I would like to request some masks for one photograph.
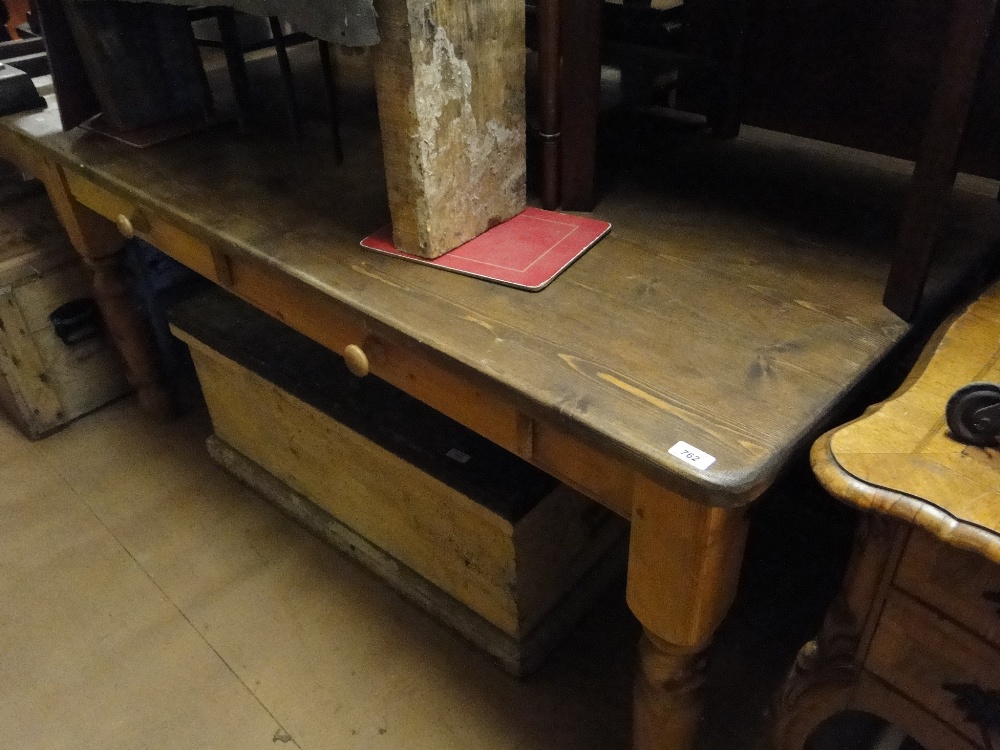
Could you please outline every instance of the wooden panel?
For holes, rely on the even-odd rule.
[[[635,487],[631,533],[627,598],[629,607],[646,629],[657,637],[676,647],[698,648],[706,646],[728,609],[736,590],[747,528],[747,516],[743,510],[728,510],[701,505],[657,486],[644,478],[639,478]]]
[[[273,503],[346,555],[359,562],[392,586],[405,597],[459,632],[467,639],[493,656],[513,675],[522,676],[533,672],[621,571],[624,560],[624,549],[614,549],[578,582],[546,617],[543,625],[524,636],[513,637],[505,633],[381,549],[340,522],[310,500],[295,491],[213,435],[206,443],[214,460]]]
[[[41,355],[32,338],[20,309],[12,293],[8,290],[6,294],[0,294],[0,344],[4,350],[0,361],[11,396],[4,400],[19,403],[20,413],[12,414],[29,436],[36,438],[60,425],[64,420],[63,408],[57,393],[49,381]]]
[[[137,235],[187,267],[214,282],[221,283],[212,249],[207,244],[154,215],[150,217],[148,229],[137,231]]]
[[[605,555],[611,545],[626,538],[629,524],[604,508],[563,485],[540,503],[514,526],[514,540],[517,576],[514,595],[518,603],[520,632],[527,633],[557,604],[580,577]],[[621,557],[623,572],[625,557]]]
[[[211,98],[186,9],[152,4],[108,3],[90,2],[63,4],[64,9],[85,69],[99,101],[104,117],[120,130],[129,130],[157,124],[185,116],[207,112],[211,106]]]
[[[900,727],[905,727],[907,734],[917,741],[924,750],[980,750],[979,746],[968,741],[939,719],[870,675],[862,673],[854,690],[850,708],[870,712]]]
[[[552,426],[542,423],[535,423],[532,436],[530,460],[539,467],[604,504],[624,518],[631,519],[634,474],[626,465],[607,456]]]
[[[525,114],[524,110],[525,8],[522,0],[484,0],[470,4],[461,0],[380,0],[375,3],[381,40],[373,51],[387,184],[395,245],[406,252],[434,258],[522,211],[525,204]]]
[[[615,229],[541,294],[530,294],[362,252],[357,240],[386,220],[386,187],[375,179],[378,139],[362,127],[345,134],[345,150],[352,154],[332,181],[333,150],[316,144],[303,151],[277,138],[237,139],[217,128],[140,152],[105,140],[57,132],[58,117],[43,113],[5,119],[3,123],[50,158],[77,170],[82,163],[88,178],[145,206],[163,206],[163,216],[233,258],[236,284],[244,259],[287,281],[300,305],[320,311],[306,291],[365,328],[365,320],[389,343],[416,342],[412,348],[516,405],[534,419],[549,422],[655,480],[702,502],[729,507],[750,502],[776,475],[796,447],[803,445],[849,389],[858,385],[910,330],[879,302],[889,262],[885,250],[897,217],[897,196],[908,178],[877,160],[750,130],[734,142],[623,154],[623,180],[601,200],[600,216]],[[1000,208],[992,195],[958,192],[954,204],[957,219],[944,263],[935,269],[930,300],[944,300],[960,276],[979,263],[996,229]],[[711,467],[700,472],[667,452],[680,439],[717,457]],[[323,314],[307,334],[323,342]],[[512,419],[506,446],[518,449]]]
[[[49,317],[56,308],[72,300],[92,297],[89,279],[80,261],[74,261],[48,272],[35,282],[20,285],[14,291],[14,297],[22,313],[26,327],[44,368],[47,382],[56,393],[61,404],[62,421],[68,421],[92,411],[127,392],[128,388],[121,365],[105,336],[94,337],[71,345],[65,344],[57,335]]]
[[[981,736],[979,728],[966,720],[965,713],[956,706],[955,697],[944,685],[972,685],[987,691],[1000,691],[1000,653],[958,626],[902,593],[892,592],[880,618],[879,627],[865,660],[864,667],[953,727],[968,740],[979,743]],[[993,742],[1000,740],[1000,732],[993,731]]]
[[[208,347],[177,328],[174,332],[191,347],[218,437],[292,488],[330,512],[333,516],[516,639],[529,634],[623,534],[627,525],[565,486],[540,499],[531,511],[513,525],[490,509],[450,487]]]
[[[44,192],[4,201],[0,214],[4,220],[0,222],[0,286],[16,285],[30,277],[36,276],[55,266],[77,257]]]
[[[946,543],[977,552],[1000,565],[1000,450],[965,445],[951,436],[944,418],[948,400],[958,388],[974,381],[998,382],[1000,372],[1000,284],[994,283],[966,310],[936,334],[906,382],[892,398],[874,408],[866,416],[832,433],[829,445],[842,477],[829,474],[828,488],[852,504],[902,518],[930,532]]]
[[[415,346],[391,342],[379,331],[329,298],[320,295],[276,271],[271,271],[256,264],[232,258],[232,291],[302,333],[339,354],[349,345],[361,346],[367,353],[372,373],[512,452],[517,453],[521,445],[523,428],[517,411],[469,381],[443,368]]]
[[[102,216],[117,223],[122,216],[128,220],[136,235],[201,275],[217,283],[221,282],[215,257],[210,246],[152,212],[140,208],[130,201],[100,187],[83,177],[71,171],[66,171],[66,180],[74,197],[81,203]]]
[[[1,370],[6,371],[8,388],[14,393],[6,398],[7,404],[19,403],[20,423],[29,436],[37,438],[75,418],[92,411],[126,392],[128,387],[120,364],[105,337],[95,337],[70,345],[65,344],[56,334],[48,316],[57,308],[70,300],[92,297],[89,281],[79,260],[63,264],[0,295],[0,349]]]
[[[98,214],[112,221],[116,221],[119,215],[131,217],[137,213],[139,209],[133,202],[100,187],[73,170],[64,170],[66,183],[73,197],[82,204]]]
[[[1000,648],[1000,567],[977,554],[956,549],[938,541],[930,533],[918,530],[912,534],[895,578],[895,584],[926,603],[947,614]]]
[[[181,332],[176,332],[191,348],[216,432],[220,438],[291,487],[330,512],[336,518],[510,634],[518,633],[518,618],[511,587],[516,575],[511,525],[473,501],[365,439]]]

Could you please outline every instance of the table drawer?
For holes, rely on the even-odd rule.
[[[120,216],[129,219],[135,234],[198,273],[236,293],[256,306],[337,353],[343,354],[349,345],[365,354],[371,372],[512,452],[527,456],[531,431],[517,410],[442,367],[418,349],[374,336],[359,316],[288,277],[254,262],[213,252],[208,245],[149,212],[69,171],[67,177],[71,191],[78,201],[103,216],[120,224]]]
[[[1000,646],[1000,567],[975,554],[959,550],[942,543],[926,531],[913,530],[896,575],[895,584],[912,595],[948,615],[995,645]]]
[[[128,200],[99,187],[80,175],[67,170],[66,175],[69,188],[76,200],[102,216],[116,223],[126,236],[138,236],[197,273],[217,283],[222,283],[214,254],[210,246],[155,214],[134,204]]]
[[[136,215],[139,209],[135,204],[100,187],[70,169],[65,169],[66,181],[70,191],[75,199],[95,212],[112,221],[116,221],[120,215],[131,217]]]
[[[362,317],[336,301],[309,288],[288,276],[256,263],[234,257],[230,259],[231,290],[250,303],[331,350],[343,356],[350,346],[364,354],[368,371],[511,452],[530,459],[530,426],[517,409],[442,365],[417,345],[389,339]]]
[[[960,696],[973,701],[981,698],[987,705],[996,704],[997,698],[988,691],[1000,691],[1000,653],[978,638],[904,593],[893,590],[886,603],[874,638],[865,660],[866,669],[948,724],[974,744],[982,744],[982,734],[978,725],[970,721],[966,711],[958,705]],[[1000,732],[994,732],[993,743],[1000,744]],[[993,710],[1000,710],[1000,705],[995,705]]]

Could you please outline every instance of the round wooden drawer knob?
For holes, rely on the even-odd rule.
[[[350,372],[357,377],[364,377],[369,374],[370,370],[369,358],[361,347],[353,344],[345,347],[344,354],[345,364]]]
[[[122,236],[128,239],[135,237],[136,233],[133,218],[123,214],[119,214],[116,221],[117,226],[119,231]]]

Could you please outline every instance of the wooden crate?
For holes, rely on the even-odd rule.
[[[625,522],[519,459],[380,380],[349,376],[341,358],[236,299],[215,290],[174,310],[173,331],[190,347],[216,432],[208,447],[218,461],[275,503],[375,571],[396,588],[500,660],[511,671],[520,675],[532,669],[624,567]]]
[[[66,302],[93,296],[86,272],[59,224],[44,193],[26,195],[0,203],[0,408],[8,414],[29,438],[36,439],[124,394],[127,386],[122,369],[106,339],[100,335],[68,345],[59,338],[49,318],[50,314]]]

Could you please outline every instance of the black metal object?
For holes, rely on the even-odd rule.
[[[47,107],[45,101],[37,92],[30,76],[21,70],[0,62],[0,115],[7,115],[29,110]]]
[[[10,58],[4,61],[5,64],[18,69],[26,73],[31,77],[36,77],[48,75],[50,71],[47,53],[43,51],[38,53],[28,54]]]
[[[945,683],[941,686],[953,695],[955,706],[965,714],[965,719],[979,728],[983,738],[983,743],[987,750],[994,750],[993,735],[1000,732],[1000,692],[986,689],[972,683]]]
[[[1000,441],[1000,385],[988,382],[973,382],[957,390],[949,400],[946,409],[947,424],[954,438],[964,443],[984,447],[997,445]]]
[[[33,38],[29,39],[23,39],[0,42],[0,59],[5,61],[15,57],[19,57],[32,54],[43,53],[46,51],[44,40],[40,38]]]
[[[298,101],[287,50],[285,35],[280,20],[276,17],[272,16],[268,18],[285,92],[288,111],[296,137],[300,142],[304,137],[303,125],[300,114]]]
[[[987,591],[983,593],[983,598],[987,600],[997,608],[997,614],[1000,615],[1000,591]]]
[[[91,298],[80,298],[63,304],[50,314],[49,318],[57,335],[64,344],[73,345],[99,335],[102,329],[102,320],[99,308],[95,300]]]
[[[327,98],[330,120],[331,133],[334,147],[335,161],[339,166],[343,161],[343,151],[339,124],[340,120],[337,90],[337,76],[336,57],[332,55],[330,45],[327,41],[320,39],[318,42],[324,81]]]
[[[265,41],[247,45],[241,40],[235,11],[229,6],[205,6],[191,9],[188,16],[192,21],[214,18],[218,22],[220,42],[198,39],[200,45],[221,47],[224,52],[237,106],[237,115],[241,131],[248,132],[253,110],[253,99],[244,55],[248,52],[274,46],[279,63],[286,104],[286,109],[296,137],[301,141],[304,136],[303,124],[288,51],[289,47],[314,41],[313,37],[301,32],[284,33],[280,20],[275,17],[267,18],[271,37]],[[329,42],[317,38],[324,85],[328,106],[335,159],[338,166],[343,160],[337,89],[337,64]]]

